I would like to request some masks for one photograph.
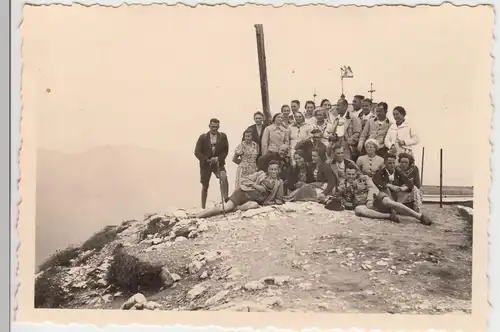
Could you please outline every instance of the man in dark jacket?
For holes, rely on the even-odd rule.
[[[376,172],[373,178],[373,181],[380,191],[390,194],[393,199],[397,201],[397,193],[403,191],[412,191],[414,184],[409,180],[407,176],[400,171],[396,166],[396,155],[388,154],[385,159],[385,166],[381,169]]]
[[[326,155],[327,150],[327,146],[322,142],[322,134],[321,129],[315,128],[311,130],[310,135],[304,139],[298,142],[295,147],[296,150],[302,150],[304,153],[304,157],[306,162],[312,162],[312,152],[314,149],[323,150]]]
[[[289,155],[288,145],[284,144],[279,147],[279,152],[268,152],[257,160],[257,166],[259,170],[267,172],[270,161],[278,161],[280,166],[280,179],[285,180],[288,169],[291,165],[291,161]]]
[[[219,132],[220,122],[218,119],[212,118],[209,124],[209,132],[201,134],[197,141],[194,154],[199,161],[200,167],[200,181],[202,185],[202,193],[201,198],[202,208],[205,209],[209,185],[212,173],[221,181],[221,188],[224,201],[228,196],[228,181],[225,166],[225,160],[228,154],[229,148],[228,140],[226,134]]]

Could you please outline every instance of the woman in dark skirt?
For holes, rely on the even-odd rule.
[[[239,187],[235,189],[231,196],[227,200],[223,208],[220,206],[205,210],[199,213],[196,217],[199,218],[205,218],[214,216],[226,212],[233,212],[237,207],[252,201],[262,205],[267,205],[282,204],[284,193],[283,182],[279,177],[280,168],[278,162],[273,160],[269,164],[267,172],[259,171],[242,178]]]
[[[398,157],[398,168],[413,184],[412,190],[402,191],[397,194],[397,201],[409,207],[415,211],[420,212],[422,206],[423,200],[423,196],[421,190],[421,183],[419,170],[415,163],[414,157],[408,153],[400,153]]]

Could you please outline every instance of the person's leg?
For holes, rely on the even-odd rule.
[[[218,215],[222,213],[223,211],[222,206],[216,206],[212,208],[201,211],[198,215],[197,213],[196,218],[206,218]],[[236,207],[233,201],[229,200],[224,204],[224,212],[232,212],[235,208]]]
[[[416,218],[420,221],[425,225],[430,225],[432,222],[428,216],[422,213],[413,210],[401,203],[396,202],[391,199],[388,197],[384,197],[382,201],[383,205],[396,211],[400,214]]]
[[[369,218],[374,219],[391,219],[391,214],[389,213],[382,213],[378,211],[371,209],[364,205],[359,205],[361,206],[355,206],[354,211],[357,216]]]
[[[228,197],[228,180],[226,171],[225,170],[221,170],[219,175],[222,186],[222,192],[223,198],[225,201]]]
[[[206,209],[206,204],[208,193],[209,185],[211,177],[211,173],[212,173],[211,169],[206,167],[201,167],[200,170],[200,181],[202,186],[201,195],[201,205],[202,209]]]

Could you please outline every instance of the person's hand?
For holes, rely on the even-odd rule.
[[[265,193],[266,190],[264,186],[254,184],[256,185],[252,186],[258,191],[261,193]]]
[[[399,188],[399,187],[396,186],[391,184],[388,184],[387,186],[391,191],[395,191],[397,192]]]
[[[300,181],[298,181],[295,185],[296,188],[299,188],[304,185],[304,182]]]
[[[404,140],[396,139],[397,144],[400,146],[404,146],[405,144]]]
[[[401,192],[402,190],[402,188],[397,186],[393,186],[395,187],[394,190],[396,192]]]
[[[326,195],[325,197],[324,193],[320,193],[320,195],[319,193],[317,197],[319,201],[320,203],[321,201],[321,203],[325,201],[326,199]]]

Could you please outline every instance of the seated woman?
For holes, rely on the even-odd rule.
[[[224,212],[232,212],[239,206],[247,203],[251,201],[255,202],[261,205],[283,204],[283,182],[279,177],[280,168],[278,161],[269,161],[268,172],[259,171],[242,178],[238,189],[237,187],[232,194],[227,200],[223,208],[218,206],[201,212],[195,217],[200,218],[205,218],[218,215]]]
[[[376,172],[373,178],[373,181],[378,188],[382,191],[390,195],[396,201],[398,193],[407,191],[411,192],[414,186],[412,182],[407,178],[405,174],[396,167],[396,155],[388,154],[385,159],[384,167]]]
[[[322,149],[315,149],[312,153],[312,162],[310,165],[313,176],[312,183],[304,184],[294,191],[285,197],[285,201],[314,201],[322,203],[326,202],[326,197],[331,194],[336,184],[336,179],[330,165],[326,163],[326,152]]]
[[[415,160],[411,154],[405,153],[401,153],[398,157],[398,169],[412,182],[413,186],[413,190],[408,190],[402,191],[397,194],[397,201],[405,205],[418,212],[420,211],[422,204],[423,196],[420,190],[421,184],[420,175],[418,167],[414,165]]]
[[[286,174],[285,184],[285,188],[288,192],[292,192],[301,187],[305,184],[314,182],[313,172],[309,164],[305,160],[305,153],[301,150],[295,150],[293,156],[294,162],[292,166],[288,170]]]
[[[375,139],[368,139],[364,144],[365,152],[366,150],[366,155],[359,156],[356,163],[360,170],[362,174],[367,175],[371,178],[375,175],[375,173],[384,167],[384,159],[376,154],[376,152],[379,148],[378,143]]]
[[[431,225],[432,222],[428,216],[422,213],[413,210],[404,205],[393,200],[390,195],[380,191],[374,183],[372,179],[365,175],[359,175],[356,168],[349,164],[346,170],[346,183],[343,185],[339,185],[335,195],[341,199],[346,208],[354,208],[355,214],[358,216],[375,219],[386,219],[394,222],[399,223],[399,215],[409,216],[419,220],[423,225]]]

